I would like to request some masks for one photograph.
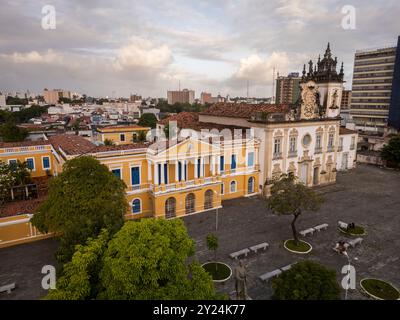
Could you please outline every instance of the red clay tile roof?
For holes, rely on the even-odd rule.
[[[33,141],[29,140],[18,142],[0,142],[0,148],[6,148],[19,147],[30,146],[45,145],[49,145],[51,144],[50,141],[42,139],[40,140]]]
[[[85,153],[89,153],[96,148],[96,145],[92,143],[88,140],[80,136],[69,134],[64,134],[60,135],[57,135],[49,137],[49,140],[53,146],[57,149],[61,148],[66,154],[71,155],[77,155]]]
[[[102,145],[98,146],[92,151],[93,153],[102,152],[112,151],[123,150],[128,150],[137,149],[148,148],[151,143],[147,142],[142,142],[144,143],[137,143],[120,145],[116,145],[112,146]]]
[[[352,130],[351,130],[344,127],[340,127],[339,133],[340,135],[355,134],[359,132]]]
[[[272,113],[275,112],[285,112],[289,111],[289,104],[256,104],[238,103],[240,104],[232,103],[217,103],[210,106],[209,108],[199,114],[217,116],[229,117],[244,118],[248,119],[254,114],[258,112]]]
[[[176,121],[179,128],[186,128],[189,124],[193,123],[197,123],[199,119],[199,114],[195,112],[185,112],[185,111],[179,113],[175,115],[170,116],[160,121],[159,120],[159,124],[165,125],[170,121]]]

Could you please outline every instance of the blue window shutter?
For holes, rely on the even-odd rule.
[[[182,166],[180,161],[178,161],[178,181],[182,181]]]
[[[168,184],[168,165],[166,162],[164,165],[164,183],[167,184]]]
[[[140,213],[141,209],[140,199],[139,201],[139,199],[135,199],[132,204],[132,213]]]
[[[248,166],[253,166],[254,164],[254,152],[250,152],[248,155]]]
[[[187,162],[184,166],[184,181],[188,180],[187,179]]]
[[[197,177],[200,177],[201,167],[200,168],[201,162],[201,158],[198,158],[197,161]]]
[[[231,160],[231,169],[236,169],[236,155],[232,155],[231,158],[232,162]]]
[[[115,169],[113,171],[112,169],[112,173],[118,178],[121,179],[121,170],[119,169]]]
[[[161,169],[161,164],[158,164],[158,184],[160,185],[162,183],[161,178],[161,171],[162,167]]]
[[[132,167],[131,170],[131,179],[132,185],[140,185],[140,171],[139,173],[140,168],[138,167]]]
[[[220,171],[224,171],[224,156],[220,156]]]
[[[34,162],[32,158],[28,159],[27,160],[27,166],[30,170],[34,170]]]
[[[43,157],[42,159],[43,165],[43,169],[48,169],[50,168],[50,164],[49,157]]]

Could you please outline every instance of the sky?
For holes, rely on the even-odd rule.
[[[344,64],[346,87],[350,89],[355,50],[396,45],[400,30],[400,1],[396,0],[247,0],[167,0],[51,0],[21,1],[2,0],[0,15],[0,92],[28,91],[41,94],[44,88],[60,88],[98,97],[127,97],[132,93],[154,97],[166,97],[167,90],[177,90],[180,82],[182,88],[194,89],[198,98],[203,90],[214,95],[246,96],[248,82],[250,96],[261,97],[272,97],[273,67],[283,76],[291,72],[301,72],[303,65],[311,59],[315,61],[330,42],[333,55]],[[47,21],[47,11],[42,14],[42,8],[49,4],[55,8],[55,29],[42,28],[42,20]],[[355,8],[354,28],[344,29],[342,22],[348,15],[342,11],[347,4]]]

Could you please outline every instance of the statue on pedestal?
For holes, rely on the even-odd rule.
[[[246,300],[247,294],[247,271],[242,260],[239,261],[239,266],[236,267],[234,271],[235,281],[236,296],[238,300]]]

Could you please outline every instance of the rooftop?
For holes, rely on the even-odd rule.
[[[344,127],[340,127],[339,132],[340,135],[355,134],[359,133],[358,132],[358,131],[351,130],[347,128]]]
[[[217,103],[212,105],[206,110],[200,113],[202,115],[219,116],[228,117],[243,118],[247,119],[251,118],[251,116],[261,112],[268,113],[276,113],[274,112],[284,113],[289,111],[290,105],[286,104],[256,104],[238,103],[240,104],[232,103]]]
[[[110,126],[99,128],[97,128],[97,131],[100,132],[104,133],[119,132],[125,132],[141,130],[148,130],[152,129],[148,127],[144,127],[137,125],[130,125],[128,126],[118,125],[116,126]]]
[[[77,155],[92,152],[96,147],[96,145],[81,136],[69,134],[64,134],[60,135],[57,135],[49,137],[49,140],[53,147],[57,149],[61,149],[68,155]]]

